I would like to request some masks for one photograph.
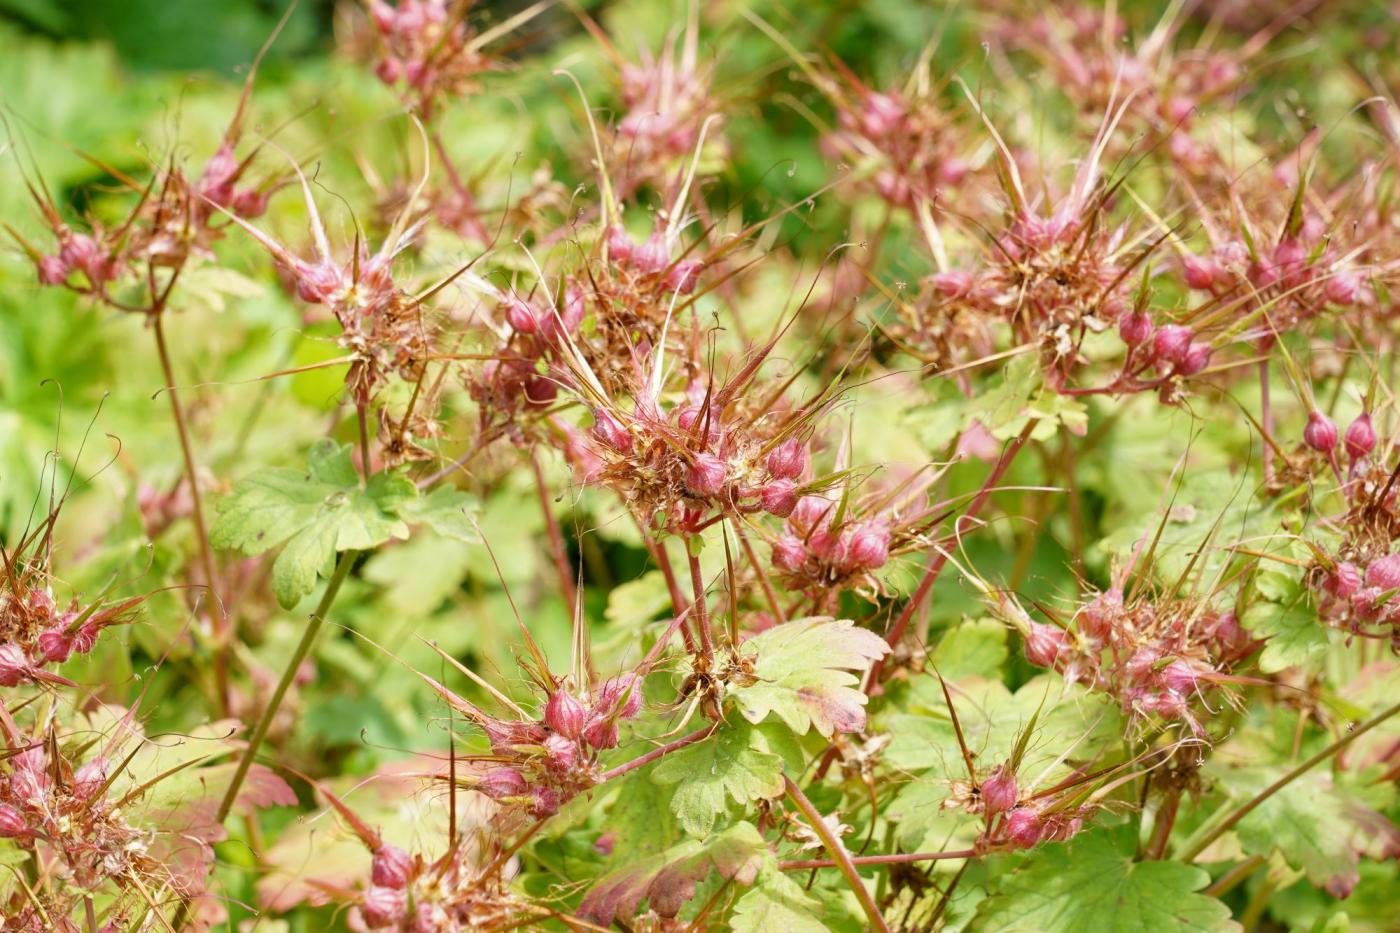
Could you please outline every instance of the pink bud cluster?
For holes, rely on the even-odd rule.
[[[454,14],[449,0],[399,0],[396,6],[381,0],[372,0],[369,13],[380,38],[381,50],[374,72],[385,85],[404,88],[423,113],[430,116],[440,96],[460,94],[469,90],[475,77],[491,67],[490,61],[470,44],[472,33],[460,14]]]
[[[671,259],[673,250],[660,225],[642,242],[638,243],[619,225],[609,227],[606,236],[607,255],[611,263],[635,276],[656,282],[667,292],[688,295],[694,291],[704,264],[700,259],[686,258]]]
[[[953,194],[969,173],[969,164],[958,154],[960,136],[952,131],[951,120],[930,97],[910,100],[896,90],[881,92],[860,88],[852,99],[838,100],[839,128],[822,139],[822,149],[830,160],[853,165],[876,160],[878,164],[871,180],[876,193],[894,207],[909,208],[922,201]]]
[[[715,109],[710,86],[710,69],[688,60],[676,62],[669,51],[658,59],[646,57],[639,63],[625,63],[620,70],[620,89],[624,111],[616,127],[615,159],[625,168],[624,186],[629,190],[641,184],[662,179],[676,162],[699,143],[700,128]]]
[[[48,666],[62,664],[75,654],[86,654],[92,651],[103,628],[123,621],[123,612],[130,604],[95,609],[84,615],[76,606],[60,611],[46,588],[34,586],[0,603],[0,669],[0,686],[12,687],[20,684],[40,682],[69,683],[63,678],[44,669]]]
[[[1372,559],[1365,566],[1364,572],[1351,560],[1337,561],[1330,569],[1312,577],[1322,592],[1318,612],[1320,617],[1353,633],[1360,633],[1372,626],[1389,629],[1391,639],[1400,646],[1400,551]]]
[[[123,264],[119,256],[90,234],[70,231],[65,228],[59,231],[59,248],[55,254],[37,257],[38,277],[41,284],[52,286],[67,284],[74,273],[81,273],[89,289],[99,291],[107,284],[116,280],[121,274]]]
[[[258,217],[266,212],[270,197],[269,191],[250,185],[238,185],[247,168],[248,162],[238,160],[230,143],[224,142],[209,160],[194,190],[204,207],[204,213],[208,215],[208,204],[228,210],[241,217],[250,219]]]
[[[845,517],[838,527],[835,521],[837,503],[823,496],[809,495],[799,499],[786,517],[784,529],[772,546],[772,563],[794,587],[835,587],[855,581],[884,566],[889,560],[893,537],[891,519],[885,516]]]
[[[498,417],[548,406],[555,400],[562,382],[569,379],[564,370],[551,364],[555,353],[577,333],[585,315],[585,302],[582,290],[570,280],[566,285],[558,303],[545,299],[509,293],[500,302],[501,315],[509,331],[496,359],[488,361],[470,383],[473,398],[483,404],[483,417]],[[568,432],[559,422],[561,431]]]

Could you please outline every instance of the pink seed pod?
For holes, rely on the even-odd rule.
[[[593,436],[606,445],[616,451],[623,452],[630,450],[632,446],[632,438],[630,434],[618,419],[603,409],[594,409],[594,415]]]
[[[636,246],[624,228],[618,225],[611,225],[607,232],[606,241],[609,257],[615,262],[623,264],[629,263],[633,256]]]
[[[519,771],[510,767],[498,767],[484,774],[476,785],[476,789],[485,795],[496,800],[508,797],[525,795],[527,788],[526,781]]]
[[[665,285],[668,290],[685,295],[691,294],[694,290],[703,267],[703,262],[695,259],[685,259],[675,263],[668,269],[665,281]]]
[[[413,865],[412,857],[403,849],[390,844],[384,844],[374,851],[371,868],[371,881],[373,885],[394,889],[401,889],[406,887],[410,879]]]
[[[593,845],[594,851],[605,857],[611,856],[615,847],[615,834],[611,831],[606,831],[598,836]]]
[[[1335,448],[1338,438],[1338,433],[1335,425],[1332,420],[1315,408],[1309,415],[1308,421],[1303,433],[1303,438],[1308,447],[1322,453],[1329,453]]]
[[[38,636],[37,643],[46,663],[62,663],[70,657],[74,649],[74,639],[61,629],[51,629],[43,632]]]
[[[1018,801],[1019,793],[1014,774],[1003,765],[998,765],[980,785],[980,795],[986,812],[991,815],[1013,809]]]
[[[1183,696],[1192,695],[1197,689],[1198,682],[1202,679],[1203,672],[1197,670],[1195,666],[1181,659],[1176,659],[1169,664],[1161,671],[1161,679],[1170,691]]]
[[[0,686],[12,687],[27,679],[31,670],[31,666],[22,648],[12,643],[0,645]]]
[[[895,130],[899,125],[905,114],[905,107],[892,95],[876,92],[865,94],[861,116],[861,129],[868,137],[879,138]]]
[[[1400,588],[1400,552],[1396,552],[1373,561],[1368,565],[1365,576],[1365,581],[1368,586],[1378,588],[1383,591],[1387,591]]]
[[[556,690],[548,699],[543,720],[550,730],[569,739],[577,739],[585,726],[588,714],[582,703],[566,690]]]
[[[1183,257],[1182,262],[1184,279],[1189,287],[1199,290],[1210,290],[1222,277],[1222,271],[1215,261],[1211,258],[1188,255]]]
[[[795,480],[800,478],[807,467],[808,459],[806,446],[795,437],[786,440],[770,451],[766,459],[766,467],[774,478]]]
[[[652,275],[659,274],[666,270],[670,262],[670,251],[666,244],[664,236],[660,231],[655,231],[640,245],[635,248],[632,254],[632,262],[639,271],[645,274]]]
[[[1344,561],[1338,563],[1334,570],[1324,579],[1322,586],[1325,591],[1338,599],[1347,600],[1357,591],[1361,584],[1361,575],[1359,569],[1351,562]]]
[[[1361,296],[1365,287],[1361,276],[1354,271],[1348,270],[1337,273],[1328,279],[1324,287],[1324,295],[1328,302],[1337,305],[1348,306],[1354,304]]]
[[[1236,240],[1222,244],[1213,251],[1213,257],[1220,268],[1227,269],[1243,270],[1249,262],[1249,249],[1243,242]]]
[[[828,523],[834,510],[834,503],[824,497],[812,495],[801,498],[793,512],[788,519],[788,524],[795,530],[802,533],[806,533],[817,527]]]
[[[727,466],[723,460],[711,453],[699,453],[687,470],[685,476],[685,485],[689,492],[698,497],[708,497],[717,495],[723,490],[727,476]]]
[[[795,483],[789,479],[775,479],[761,488],[759,493],[762,507],[767,513],[784,518],[790,516],[796,507],[798,500]]]
[[[378,929],[396,925],[405,918],[407,911],[407,892],[402,889],[379,886],[371,886],[363,894],[360,906],[360,911],[366,926],[372,929]]]
[[[572,769],[577,762],[578,750],[576,739],[556,733],[548,736],[543,743],[546,753],[545,766],[558,771],[567,771]],[[580,728],[580,735],[584,730]]]
[[[383,0],[371,0],[370,7],[370,13],[375,25],[381,32],[386,33],[393,31],[397,21],[397,12],[394,7]]]
[[[620,740],[619,730],[615,721],[610,721],[608,717],[596,714],[590,721],[583,733],[583,739],[592,748],[603,750],[617,747]]]
[[[1175,364],[1181,363],[1189,352],[1194,334],[1191,328],[1179,325],[1166,325],[1159,329],[1154,338],[1153,347],[1156,357]]]
[[[530,405],[541,407],[547,406],[552,403],[557,396],[559,388],[558,383],[553,379],[543,376],[537,375],[528,380],[525,386],[525,398]]]
[[[1212,353],[1210,345],[1204,342],[1193,342],[1189,346],[1185,356],[1176,366],[1174,371],[1178,374],[1184,376],[1190,376],[1198,374],[1208,366]]]
[[[1033,847],[1041,840],[1044,828],[1038,813],[1029,807],[1018,807],[1010,811],[1006,819],[1005,831],[1008,842],[1016,848],[1028,849]]]
[[[242,188],[235,193],[231,206],[232,212],[246,219],[258,218],[266,212],[270,199],[270,193],[254,188]]]
[[[80,654],[85,654],[91,651],[96,644],[100,631],[99,627],[94,622],[89,621],[78,628],[72,635],[74,651]]]
[[[93,267],[100,261],[100,249],[94,238],[87,234],[78,233],[69,236],[61,243],[59,255],[64,265],[71,269],[81,269],[85,271]]]
[[[792,535],[784,534],[775,541],[772,548],[772,560],[775,566],[782,570],[793,572],[801,569],[807,560],[807,549],[802,540]]]
[[[312,304],[320,304],[328,302],[341,287],[341,272],[334,265],[327,261],[315,263],[298,262],[293,270],[295,291],[298,298]]]
[[[1150,316],[1144,312],[1129,311],[1122,314],[1119,318],[1119,334],[1124,343],[1131,347],[1135,347],[1145,343],[1152,338],[1154,329]]]
[[[1090,637],[1099,641],[1105,640],[1111,632],[1122,610],[1122,592],[1116,587],[1100,593],[1081,609],[1077,617],[1077,623],[1080,630]]]
[[[947,297],[956,299],[965,297],[972,291],[975,281],[973,275],[965,270],[950,270],[950,271],[938,273],[930,277],[929,281],[933,288]]]
[[[512,295],[506,302],[506,319],[509,324],[516,332],[526,334],[534,334],[539,328],[539,318],[534,309],[524,301]]]
[[[1363,412],[1348,427],[1344,435],[1344,446],[1349,457],[1353,460],[1358,460],[1370,454],[1377,444],[1377,436],[1369,413]]]
[[[1051,625],[1030,621],[1030,632],[1025,637],[1025,653],[1028,661],[1035,666],[1052,667],[1065,648],[1066,639],[1064,631]]]
[[[561,801],[558,791],[550,787],[541,786],[534,788],[532,811],[537,818],[545,818],[558,812]]]
[[[107,779],[107,762],[99,757],[83,764],[73,774],[73,794],[81,800],[90,800],[101,790]]]
[[[847,553],[849,561],[854,567],[866,570],[874,570],[883,566],[888,561],[891,536],[888,529],[883,521],[875,520],[860,523],[852,531]]]
[[[26,835],[31,831],[22,812],[13,806],[6,804],[0,804],[0,838],[12,838]]]
[[[640,713],[643,701],[641,679],[636,673],[628,672],[606,680],[599,689],[596,710],[610,716],[621,699],[621,706],[617,710],[618,717],[622,719],[631,719]]]
[[[393,86],[404,78],[404,65],[397,57],[390,55],[379,60],[374,69],[376,75],[382,83]]]
[[[38,277],[40,284],[48,286],[60,285],[66,281],[70,272],[70,268],[59,255],[43,256],[38,263]]]
[[[828,526],[824,526],[811,533],[807,541],[810,551],[823,561],[830,561],[834,560],[839,551],[845,550],[849,542],[849,533],[841,533],[833,532]]]

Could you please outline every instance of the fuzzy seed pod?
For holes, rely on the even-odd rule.
[[[770,451],[766,459],[766,467],[774,478],[795,480],[799,479],[807,467],[808,458],[805,445],[796,438],[789,438]]]
[[[822,496],[805,496],[799,500],[793,512],[788,519],[788,524],[795,530],[801,533],[806,533],[819,526],[828,523],[834,510],[834,503]]]
[[[792,535],[784,534],[774,542],[772,549],[772,562],[780,569],[791,572],[799,570],[805,563],[807,558],[807,550],[802,540]]]
[[[407,892],[401,889],[379,886],[372,886],[363,893],[360,910],[366,926],[372,929],[384,928],[398,924],[407,914]]]
[[[404,849],[388,844],[383,844],[373,854],[371,869],[371,881],[373,885],[394,889],[401,889],[407,887],[412,871],[412,857]]]
[[[269,193],[255,188],[244,188],[238,190],[234,195],[231,206],[232,212],[246,219],[253,219],[262,216],[267,210],[270,199]]]
[[[686,295],[691,294],[694,290],[703,267],[703,261],[692,259],[686,259],[674,263],[667,272],[665,283],[666,288],[671,291]]]
[[[727,466],[723,460],[713,454],[707,453],[699,453],[685,474],[685,485],[689,492],[698,497],[708,497],[717,495],[723,490],[727,476]]]
[[[80,654],[85,654],[91,651],[95,645],[101,629],[93,622],[89,621],[78,628],[72,635],[74,650]]]
[[[534,334],[539,328],[539,318],[534,308],[522,300],[516,297],[511,297],[506,303],[506,319],[512,329],[519,333],[528,334]]]
[[[1042,839],[1043,826],[1038,813],[1029,807],[1017,807],[1007,815],[1005,830],[1007,839],[1015,848],[1030,849]]]
[[[107,779],[107,762],[101,758],[97,758],[85,763],[74,772],[73,779],[73,794],[81,800],[90,800],[101,790]]]
[[[1202,672],[1186,661],[1178,659],[1173,661],[1164,668],[1161,673],[1161,679],[1170,691],[1183,696],[1191,695],[1196,691],[1198,682],[1202,677]]]
[[[1335,424],[1323,413],[1315,409],[1310,413],[1307,424],[1303,433],[1303,438],[1308,447],[1322,453],[1329,453],[1335,448],[1338,438],[1338,434]]]
[[[98,263],[100,250],[96,241],[89,235],[80,233],[70,235],[61,243],[59,255],[64,265],[71,269],[81,269],[86,271]]]
[[[27,679],[31,670],[31,666],[22,648],[14,644],[2,644],[0,648],[0,686],[12,687]]]
[[[57,255],[43,256],[38,263],[38,277],[41,284],[51,286],[61,284],[67,280],[71,269],[61,256]]]
[[[376,75],[385,85],[395,85],[404,77],[404,65],[396,56],[386,56],[379,60],[374,69]]]
[[[581,702],[565,690],[561,689],[554,692],[547,701],[544,716],[545,723],[552,731],[569,739],[578,739],[585,725],[587,718],[587,711]]]
[[[618,719],[633,719],[641,710],[643,700],[641,679],[634,673],[628,672],[606,680],[599,689],[596,709],[603,714],[611,715],[615,707],[621,701],[617,711]]]
[[[13,806],[6,804],[0,804],[0,838],[13,838],[28,834],[29,828],[26,820],[22,812]]]
[[[537,818],[545,818],[557,813],[561,802],[559,794],[554,788],[541,786],[535,788],[533,792],[533,802],[532,811]]]
[[[1179,325],[1166,325],[1158,330],[1154,338],[1153,347],[1156,356],[1160,359],[1175,364],[1182,363],[1190,349],[1194,334],[1191,328]]]
[[[577,762],[578,750],[576,739],[567,737],[561,734],[556,733],[547,737],[543,744],[546,751],[546,766],[554,770],[561,771],[570,771]],[[581,728],[578,733],[582,734],[585,729]]]
[[[297,297],[306,302],[313,304],[322,304],[328,302],[341,287],[341,271],[327,261],[315,263],[298,262],[293,269],[294,285]]]
[[[1377,436],[1369,413],[1363,412],[1348,427],[1344,436],[1344,445],[1348,455],[1353,460],[1358,460],[1370,454],[1377,444]]]
[[[37,639],[37,643],[46,663],[62,663],[70,657],[74,649],[74,639],[62,629],[51,629],[40,633]]]
[[[938,273],[930,277],[929,281],[936,290],[950,298],[962,298],[970,293],[974,285],[974,279],[971,273],[964,270],[951,270],[946,272]]]
[[[1055,626],[1030,621],[1030,631],[1025,637],[1025,652],[1027,659],[1031,664],[1042,667],[1052,667],[1065,647],[1065,633]]]
[[[601,750],[617,747],[620,741],[619,730],[615,721],[610,721],[607,716],[595,715],[590,720],[583,733],[583,739],[590,747]]]
[[[670,263],[670,252],[663,235],[659,230],[651,234],[648,239],[634,249],[631,259],[636,268],[641,272],[648,275],[655,275],[664,272]]]
[[[1212,353],[1210,345],[1205,342],[1193,342],[1189,346],[1185,355],[1175,367],[1175,372],[1180,375],[1185,376],[1195,375],[1204,370],[1209,363]]]
[[[785,518],[792,514],[797,504],[796,484],[791,479],[775,479],[761,488],[759,492],[761,504],[764,510],[770,514],[780,517]]]
[[[508,767],[498,767],[484,774],[476,785],[476,789],[488,797],[497,800],[507,797],[525,795],[527,788],[526,781],[518,770]]]
[[[1361,584],[1361,575],[1359,570],[1353,563],[1344,561],[1338,563],[1336,567],[1323,581],[1323,589],[1336,598],[1345,600],[1349,599],[1359,588]]]
[[[847,552],[848,559],[852,566],[865,570],[874,570],[884,566],[889,557],[890,533],[884,522],[876,520],[859,523],[852,531]]]
[[[1144,312],[1128,311],[1119,316],[1119,334],[1124,343],[1131,347],[1135,347],[1145,343],[1152,338],[1154,329],[1150,316]]]
[[[623,227],[617,225],[613,225],[608,228],[606,240],[609,257],[612,261],[623,264],[630,262],[636,247],[634,243]]]
[[[1367,568],[1365,576],[1365,581],[1368,586],[1378,588],[1383,591],[1387,591],[1400,588],[1400,551],[1385,556],[1371,562]]]
[[[987,814],[995,814],[1013,809],[1018,801],[1019,793],[1014,774],[1003,765],[998,765],[980,785],[980,795]]]
[[[1362,277],[1357,273],[1349,270],[1340,272],[1328,279],[1324,287],[1324,295],[1329,302],[1336,305],[1347,306],[1354,304],[1361,297],[1364,287]]]
[[[1200,290],[1210,290],[1222,276],[1222,271],[1213,259],[1188,255],[1182,259],[1183,272],[1186,283],[1190,288]]]

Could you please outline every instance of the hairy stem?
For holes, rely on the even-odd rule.
[[[938,852],[900,853],[886,855],[862,856],[850,856],[848,861],[856,865],[904,864],[916,862],[976,858],[979,853],[973,849]],[[778,866],[783,870],[820,869],[838,867],[838,863],[832,859],[784,860]]]
[[[1380,725],[1400,711],[1400,702],[1383,711],[1318,752],[1288,772],[1191,844],[1178,858],[1184,863],[1191,863],[1213,842],[1236,825],[1247,815],[1279,791],[1323,761],[1340,751],[1358,738]]]
[[[712,635],[707,610],[704,579],[698,556],[690,552],[687,542],[688,562],[692,585],[694,613],[702,655],[708,660],[712,660],[714,652]]]
[[[317,634],[345,579],[357,555],[358,551],[345,551],[340,554],[333,574],[319,603],[308,619],[303,634],[249,739],[248,745],[216,814],[216,822],[222,823],[230,813],[249,770],[263,743],[281,704],[298,670],[308,654]]]
[[[228,668],[227,657],[230,635],[225,608],[219,593],[214,560],[210,545],[186,418],[180,400],[170,355],[163,328],[163,312],[151,315],[152,327],[182,454],[186,482],[190,489],[193,521],[197,537],[199,558],[209,595],[211,617],[214,621],[214,671],[219,708],[226,713],[228,701]]]
[[[673,752],[704,740],[714,733],[719,725],[715,723],[675,740],[603,773],[598,778],[598,783],[605,783],[646,765]]]
[[[839,868],[867,916],[873,930],[889,933],[889,928],[859,874],[851,856],[839,839],[827,824],[820,813],[794,782],[785,775],[784,779],[786,794],[802,813],[831,856],[833,865]]]

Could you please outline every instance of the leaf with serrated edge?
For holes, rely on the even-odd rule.
[[[651,780],[660,785],[676,785],[670,806],[682,828],[690,835],[701,837],[709,835],[717,819],[724,814],[730,799],[745,804],[781,796],[784,792],[783,757],[787,752],[782,746],[781,725],[765,731],[743,722],[730,727],[723,727],[710,739],[672,753],[656,765]]]
[[[800,736],[814,726],[821,735],[830,738],[835,732],[856,732],[864,728],[866,695],[856,688],[860,678],[849,671],[862,670],[888,652],[889,646],[875,633],[856,627],[852,621],[816,617],[793,621],[774,627],[745,642],[741,650],[752,659],[754,683],[732,686],[729,693],[743,717],[756,724],[773,713]]]
[[[806,893],[801,886],[776,869],[765,867],[751,889],[735,902],[730,922],[730,930],[734,933],[767,933],[772,930],[787,933],[825,933],[829,928],[816,918],[822,913],[822,905]]]
[[[442,536],[469,543],[478,543],[480,538],[474,518],[478,511],[478,503],[476,498],[465,492],[449,486],[439,486],[424,497],[408,499],[398,509],[398,515],[410,524],[427,526]]]

